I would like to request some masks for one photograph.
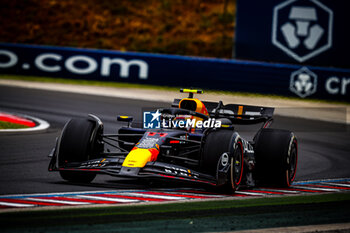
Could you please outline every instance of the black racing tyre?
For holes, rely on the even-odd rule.
[[[217,171],[218,167],[218,163],[222,155],[226,153],[232,156],[229,156],[230,169],[229,170],[227,180],[227,184],[222,187],[223,191],[227,191],[231,192],[236,190],[239,186],[242,180],[243,174],[244,163],[243,152],[243,145],[239,139],[234,146],[234,131],[227,129],[222,129],[216,130],[210,132],[206,137],[202,152],[201,163],[201,167],[203,172],[212,176],[216,176]]]
[[[258,179],[259,185],[266,185],[278,187],[289,187],[295,179],[297,166],[298,154],[298,148],[296,136],[291,131],[278,129],[272,129],[268,128],[266,129],[261,129],[254,138],[255,143],[254,148],[256,160],[256,178]]]
[[[88,119],[71,119],[66,125],[61,135],[58,159],[59,167],[65,167],[66,164],[74,162],[80,162],[88,160],[93,158],[93,152],[96,152],[96,143],[93,138],[93,131],[95,127],[95,122]],[[72,182],[81,182],[88,183],[92,181],[95,177],[96,173],[89,172],[73,171],[68,171],[60,170],[60,174],[63,179]]]
[[[229,190],[236,190],[239,186],[241,183],[243,177],[244,163],[244,153],[243,146],[241,141],[238,141],[235,146],[233,153],[233,156],[231,160],[231,164],[229,177],[229,181],[226,187]]]

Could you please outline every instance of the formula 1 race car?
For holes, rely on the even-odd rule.
[[[91,115],[85,119],[72,119],[65,125],[52,153],[48,171],[58,171],[63,179],[72,182],[91,182],[97,174],[107,174],[112,176],[148,179],[164,179],[200,183],[215,187],[231,192],[241,187],[266,186],[289,187],[295,178],[298,156],[297,139],[291,131],[269,128],[273,121],[274,108],[232,104],[223,105],[222,101],[216,102],[205,102],[193,97],[194,93],[204,93],[199,90],[181,89],[181,92],[190,93],[187,98],[175,99],[170,108],[158,109],[152,112],[143,112],[144,120],[142,127],[134,127],[133,118],[128,116],[118,116],[118,121],[125,122],[126,126],[120,128],[117,134],[104,134],[104,125],[98,117]],[[235,125],[249,125],[251,124],[261,124],[253,139],[249,141],[243,138],[235,129]],[[114,149],[106,149],[107,146]]]

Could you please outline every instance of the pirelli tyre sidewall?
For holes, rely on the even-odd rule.
[[[242,142],[237,132],[231,129],[216,129],[212,130],[205,135],[204,144],[202,149],[201,160],[201,170],[205,173],[216,177],[217,179],[218,185],[223,191],[228,192],[234,192],[238,188],[242,181],[243,173],[243,167],[244,162],[243,151],[243,147]]]
[[[256,161],[256,178],[260,186],[264,185],[280,187],[289,187],[295,179],[298,159],[298,145],[296,136],[291,131],[278,129],[261,129],[255,137],[254,149]]]
[[[95,122],[87,118],[86,119],[75,118],[77,119],[72,119],[67,123],[62,132],[59,145],[58,160],[58,165],[60,169],[60,174],[62,178],[68,181],[75,182],[91,182],[95,178],[96,174],[92,172],[70,171],[66,164],[74,162],[80,162],[88,160],[93,158],[93,150],[95,142],[96,137],[94,136]]]
[[[244,160],[244,151],[242,143],[242,141],[237,137],[235,141],[234,140],[232,156],[230,160],[231,162],[229,172],[228,183],[229,189],[234,190],[238,189],[238,188],[242,181],[243,176]]]

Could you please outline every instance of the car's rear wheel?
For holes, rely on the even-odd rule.
[[[242,181],[244,165],[243,152],[243,146],[241,141],[234,142],[234,136],[235,132],[233,130],[225,129],[220,129],[218,130],[213,130],[206,136],[205,141],[203,148],[201,160],[201,167],[203,172],[217,177],[219,167],[224,167],[229,163],[229,167],[227,173],[227,181],[221,188],[225,191],[234,192],[240,185]]]
[[[94,137],[94,130],[96,130],[95,123],[94,121],[87,119],[71,119],[66,125],[62,133],[59,146],[58,162],[60,169],[68,169],[66,170],[59,170],[60,174],[63,179],[72,182],[81,182],[88,183],[92,181],[95,177],[97,173],[91,172],[73,171],[69,170],[69,164],[76,162],[82,162],[94,158],[94,157],[98,151],[104,149],[99,145],[97,143],[97,137]]]
[[[257,177],[260,185],[267,185],[281,187],[289,187],[295,179],[297,167],[298,153],[297,139],[291,131],[276,129],[262,129],[257,134],[254,140],[255,144],[254,149],[256,157],[256,165]]]

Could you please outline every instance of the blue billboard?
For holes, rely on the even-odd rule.
[[[347,23],[350,22],[350,1],[320,0],[271,0],[267,1],[247,0],[238,0],[237,5],[237,22],[235,38],[235,56],[239,59],[258,60],[272,62],[332,67],[350,68],[350,63],[348,57],[350,53],[350,33],[348,32]]]
[[[239,92],[270,94],[302,98],[325,99],[350,101],[350,69],[327,68],[308,66],[277,64],[262,62],[247,62],[234,60],[190,57],[171,55],[165,55],[86,49],[82,49],[14,44],[0,44],[0,74],[11,74],[54,77],[76,79],[146,84],[181,87],[192,87]]]

